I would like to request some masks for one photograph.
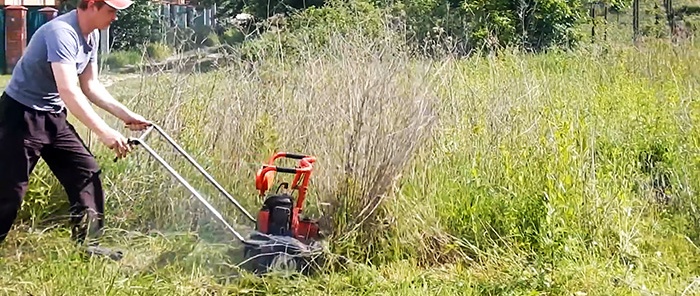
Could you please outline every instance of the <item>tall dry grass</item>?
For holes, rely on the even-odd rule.
[[[336,252],[354,258],[374,258],[388,243],[400,249],[413,250],[430,257],[435,246],[448,241],[435,222],[431,203],[416,201],[400,193],[400,181],[419,154],[425,154],[433,141],[442,105],[437,93],[446,64],[417,60],[398,47],[395,38],[374,39],[357,33],[336,36],[324,47],[308,46],[292,57],[280,56],[278,52],[259,52],[255,61],[232,58],[223,69],[205,73],[191,73],[184,62],[175,72],[142,75],[138,86],[133,84],[127,104],[162,127],[221,183],[253,213],[263,202],[256,194],[253,181],[255,170],[277,150],[311,154],[318,158],[312,180],[306,215],[318,217]],[[113,175],[111,182],[119,201],[112,215],[123,226],[143,230],[196,230],[209,237],[227,237],[223,230],[200,205],[145,152],[137,152],[124,162],[115,164],[113,169],[124,173]],[[222,210],[231,221],[249,230],[241,215],[181,157],[153,133],[147,141]],[[277,175],[290,181],[291,176]],[[280,165],[293,166],[291,161]]]

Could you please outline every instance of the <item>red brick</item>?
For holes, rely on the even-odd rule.
[[[11,73],[11,72],[18,61],[23,54],[27,44],[27,28],[26,24],[27,8],[23,6],[8,6],[4,9],[6,10],[5,21],[6,43],[6,57],[7,73]]]

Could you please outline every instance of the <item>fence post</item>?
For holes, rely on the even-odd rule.
[[[110,52],[110,47],[109,49],[110,41],[110,32],[111,26],[107,26],[104,30],[100,30],[100,43],[98,46],[100,55],[108,55]]]
[[[190,4],[186,6],[186,19],[187,19],[186,23],[186,27],[194,27],[193,23],[194,15],[194,10],[193,5]]]
[[[12,73],[15,66],[23,54],[27,43],[27,25],[26,20],[27,8],[20,5],[12,5],[6,7],[5,27],[6,61],[6,73]]]
[[[39,9],[39,11],[44,16],[45,22],[51,21],[53,19],[57,16],[58,12],[59,11],[55,8],[51,7],[46,7]]]
[[[608,21],[608,12],[609,8],[608,4],[605,4],[604,9],[604,23],[605,23],[603,40],[606,41],[607,41],[608,29],[609,24]]]

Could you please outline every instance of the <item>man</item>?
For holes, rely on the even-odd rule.
[[[32,37],[23,55],[14,68],[11,79],[0,99],[0,242],[4,241],[15,220],[23,198],[28,188],[28,179],[38,160],[42,158],[63,186],[69,199],[73,219],[72,238],[81,243],[87,242],[86,252],[91,255],[106,255],[116,260],[121,259],[121,253],[99,246],[97,241],[103,226],[103,205],[104,199],[98,164],[73,127],[67,120],[67,111],[97,135],[101,142],[114,151],[118,157],[123,157],[131,150],[126,137],[107,125],[90,106],[91,102],[122,120],[132,130],[144,130],[150,123],[115,100],[97,79],[97,54],[99,43],[99,29],[106,29],[116,18],[116,11],[130,7],[132,0],[80,0],[78,8],[60,16],[40,27]]]

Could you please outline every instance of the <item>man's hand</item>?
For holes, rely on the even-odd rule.
[[[126,117],[122,119],[126,125],[126,127],[133,131],[139,131],[144,130],[150,126],[151,122],[145,119],[145,118],[138,114],[131,112],[127,112],[127,116]]]
[[[131,147],[128,142],[128,139],[122,135],[122,134],[115,130],[111,128],[104,133],[99,136],[100,141],[115,152],[118,158],[123,158],[131,151]]]

